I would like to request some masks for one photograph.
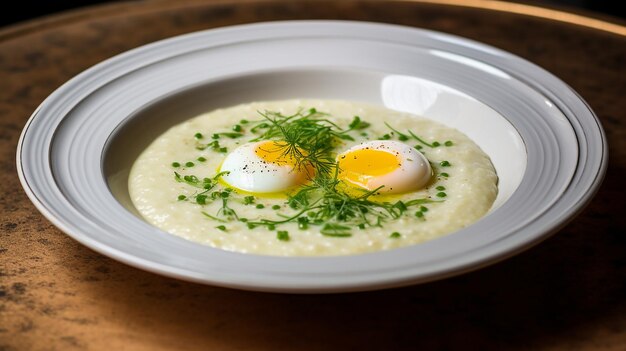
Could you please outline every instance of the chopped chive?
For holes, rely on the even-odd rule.
[[[422,218],[424,215],[425,214],[421,211],[416,211],[414,215],[419,218]]]
[[[414,148],[418,150],[420,150],[424,147],[423,146],[418,144],[419,145],[415,145]]]
[[[434,189],[441,191],[445,190],[446,188],[443,186],[438,186]]]
[[[267,227],[268,230],[275,230],[276,228],[277,227],[273,224],[268,224]]]
[[[451,165],[449,161],[443,160],[445,161],[441,161],[440,163],[440,166],[445,167],[449,167]]]
[[[453,142],[449,140],[447,141],[445,141],[444,144],[447,148],[448,147],[453,146]]]
[[[432,147],[439,147],[441,145],[438,141],[434,141],[432,144]]]
[[[182,201],[186,199],[187,197],[184,195],[180,195],[176,198],[180,201]]]
[[[178,162],[173,162],[171,165],[172,167],[177,168],[181,166],[182,165]]]
[[[241,126],[237,124],[238,125],[234,125],[232,128],[232,130],[236,132],[240,132],[242,129],[242,127]]]
[[[207,195],[201,194],[196,196],[196,203],[204,205],[205,204],[206,204]]]
[[[298,217],[298,229],[307,229],[309,226],[309,217]]]
[[[187,167],[193,167],[194,165],[194,163],[190,161],[188,162],[186,162],[185,165]]]
[[[279,205],[273,205],[272,208],[273,210],[277,210],[281,208],[281,206]]]
[[[221,225],[214,227],[222,231],[226,231],[226,227],[224,225]]]
[[[420,211],[423,212],[427,212],[428,210],[428,208],[424,206],[420,206]]]
[[[246,218],[239,218],[239,222],[240,221],[244,223],[247,223],[248,221],[248,219]]]
[[[405,141],[409,140],[409,137],[405,135],[399,135],[398,138],[400,141]]]
[[[391,136],[388,134],[386,134],[382,136],[381,139],[383,140],[387,140],[391,139]]]
[[[235,139],[243,136],[245,134],[238,132],[221,132],[223,133],[218,133],[214,134],[214,140],[218,138],[215,138],[216,135],[219,139],[220,136],[225,136],[232,139]]]
[[[402,235],[398,232],[394,232],[388,237],[392,238],[397,239],[395,238],[400,238],[401,236]]]
[[[194,138],[198,140],[203,139],[203,135],[200,133],[196,133],[194,136]]]
[[[242,119],[238,122],[241,124],[248,124],[249,122],[249,121],[245,119]]]
[[[435,195],[438,197],[442,198],[447,196],[448,195],[444,192],[439,192]]]
[[[252,223],[248,222],[247,224],[247,228],[250,229],[252,229],[256,228],[256,225]]]
[[[253,196],[248,196],[244,197],[244,204],[247,205],[254,203],[255,199],[255,197]]]
[[[445,177],[449,177],[449,174],[445,172],[443,172],[439,174],[441,175],[439,176]]]
[[[277,231],[277,239],[283,241],[289,241],[290,239],[290,237],[288,231]]]
[[[361,223],[359,225],[358,223],[358,228],[361,229],[365,229],[365,224]]]
[[[256,207],[258,209],[262,209],[266,207],[262,204],[257,204]]]
[[[353,120],[352,121],[349,125],[349,129],[352,130],[361,130],[366,128],[370,126],[370,123],[366,122],[361,120],[359,116],[354,116]]]
[[[401,201],[399,200],[392,206],[398,209],[403,212],[407,210],[407,206]]]
[[[225,147],[221,147],[217,150],[221,153],[225,153],[227,152],[227,148]]]
[[[197,161],[201,162],[205,162],[206,160],[206,158],[201,156],[197,158]]]

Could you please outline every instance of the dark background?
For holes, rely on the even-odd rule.
[[[82,7],[100,3],[115,2],[115,0],[47,0],[43,1],[25,0],[21,0],[11,5],[19,5],[18,9],[3,10],[0,16],[0,26],[5,26],[14,23],[70,9]],[[607,0],[536,0],[534,1],[525,1],[526,3],[559,7],[563,6],[582,9],[596,12],[600,14],[626,19],[626,14],[624,10],[619,10],[617,5],[621,1]],[[123,0],[117,0],[118,3]]]

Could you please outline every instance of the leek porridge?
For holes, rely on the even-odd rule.
[[[434,239],[470,225],[488,212],[497,195],[497,176],[489,158],[476,144],[459,131],[416,116],[366,104],[334,100],[295,100],[256,102],[212,111],[175,126],[156,139],[137,159],[130,172],[129,189],[133,204],[148,222],[165,231],[192,241],[231,251],[281,256],[349,255],[402,247]]]

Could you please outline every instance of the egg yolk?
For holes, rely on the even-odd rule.
[[[259,144],[254,151],[256,155],[264,161],[272,163],[281,166],[289,166],[293,168],[295,172],[301,174],[301,181],[309,180],[313,178],[315,171],[311,164],[298,164],[298,160],[294,154],[295,151],[287,151],[287,143],[280,141],[267,141]],[[297,147],[297,152],[306,157],[307,153],[303,150]]]
[[[279,165],[285,165],[294,166],[298,163],[293,153],[294,152],[285,152],[287,145],[285,142],[270,141],[266,141],[258,145],[254,151],[257,156],[267,162],[270,162]]]
[[[339,158],[338,162],[339,170],[338,178],[363,188],[367,188],[368,181],[372,178],[390,173],[400,167],[400,159],[395,155],[385,151],[370,149],[360,149],[345,154]]]

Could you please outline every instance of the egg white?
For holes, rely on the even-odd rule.
[[[304,173],[299,171],[289,164],[279,164],[265,160],[258,156],[255,151],[258,147],[267,141],[260,141],[262,142],[248,143],[240,146],[227,155],[220,168],[220,172],[229,172],[222,176],[222,180],[231,186],[237,189],[252,193],[272,193],[284,191],[304,182],[306,177]]]
[[[366,149],[383,151],[395,155],[399,161],[398,167],[390,172],[385,174],[373,176],[365,176],[366,180],[365,182],[356,183],[350,182],[355,186],[369,190],[373,190],[382,186],[379,193],[386,193],[390,194],[410,192],[422,188],[430,181],[432,174],[432,170],[429,162],[423,154],[414,148],[401,142],[388,140],[377,140],[373,141],[364,142],[349,149],[337,156],[338,163],[342,157],[346,157],[353,154],[357,151]]]

